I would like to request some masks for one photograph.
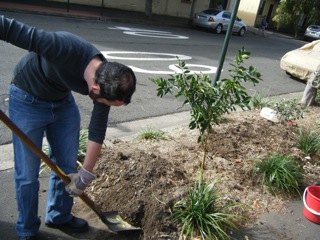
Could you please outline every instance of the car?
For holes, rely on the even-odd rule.
[[[318,25],[310,25],[310,27],[309,25],[305,31],[304,36],[306,38],[315,40],[316,39],[320,39],[320,26]]]
[[[320,40],[316,40],[306,44],[299,48],[288,52],[281,58],[280,65],[281,69],[290,75],[299,79],[307,81],[310,75],[315,72],[317,68],[320,63]]]
[[[192,26],[197,27],[212,29],[218,34],[222,33],[223,31],[227,31],[229,25],[231,21],[231,18],[232,12],[224,10],[210,8],[198,13],[194,14],[194,17],[192,22]],[[243,36],[247,30],[247,26],[246,25],[240,18],[236,17],[233,28],[233,32],[238,34],[239,36]]]

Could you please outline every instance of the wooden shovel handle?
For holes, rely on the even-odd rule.
[[[70,178],[59,168],[58,168],[56,164],[52,162],[50,158],[40,149],[35,145],[27,135],[23,132],[17,126],[12,120],[7,117],[5,113],[0,109],[0,119],[8,128],[12,130],[12,132],[18,136],[31,150],[49,166],[51,170],[55,172],[58,176],[64,183],[66,185],[70,183]],[[97,209],[94,202],[84,193],[79,197],[96,213],[96,214],[100,216],[101,212]]]

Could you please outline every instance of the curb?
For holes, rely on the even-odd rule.
[[[170,129],[176,128],[183,125],[188,125],[190,117],[190,111],[183,112],[160,116],[152,118],[144,119],[128,122],[120,123],[115,126],[108,126],[107,131],[105,142],[112,140],[119,139],[126,141],[130,140],[137,136],[142,129],[149,127],[153,127],[157,129],[161,129],[165,131],[170,131]],[[0,156],[1,162],[0,167],[0,171],[8,170],[14,167],[13,145],[11,144],[0,145]]]

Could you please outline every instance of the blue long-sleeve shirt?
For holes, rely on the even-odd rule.
[[[68,32],[50,32],[26,25],[13,19],[10,19],[0,16],[0,39],[10,43],[29,52],[19,61],[14,70],[14,74],[13,78],[18,87],[25,91],[42,99],[49,101],[56,101],[61,100],[67,96],[72,91],[85,95],[89,95],[88,85],[84,78],[84,72],[88,64],[95,56],[99,56],[103,62],[106,60],[99,50],[83,39],[75,35]],[[93,101],[94,105],[89,126],[89,140],[99,143],[103,143],[107,126],[108,118],[110,107],[104,104]]]

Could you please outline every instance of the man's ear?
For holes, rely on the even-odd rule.
[[[100,86],[98,84],[94,84],[92,87],[92,91],[96,94],[100,94]]]

